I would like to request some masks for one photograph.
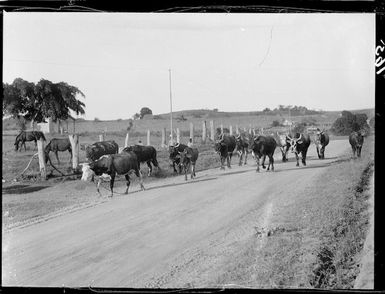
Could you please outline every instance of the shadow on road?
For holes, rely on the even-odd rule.
[[[21,185],[13,185],[15,186],[11,186],[2,188],[2,193],[7,194],[23,194],[30,193],[44,189],[50,187],[48,186],[39,186]]]

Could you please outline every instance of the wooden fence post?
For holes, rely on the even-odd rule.
[[[129,132],[127,132],[124,145],[124,148],[128,147],[129,137]]]
[[[229,126],[229,132],[231,136],[233,133],[232,125]]]
[[[74,172],[77,171],[79,164],[79,140],[78,135],[74,134],[73,135],[69,135],[69,139],[71,144],[72,152],[72,168]]]
[[[147,133],[147,146],[151,145],[150,144],[150,131],[148,128]]]
[[[163,128],[162,131],[162,135],[161,146],[162,148],[166,147],[166,128]]]
[[[214,133],[214,121],[211,120],[210,123],[210,138],[213,142],[215,138]]]
[[[43,138],[39,138],[41,139],[37,140],[38,154],[39,162],[39,166],[41,177],[44,181],[45,180],[47,179],[46,170],[46,166],[44,148],[44,142]]]
[[[223,124],[220,125],[221,133],[222,135],[223,133]]]
[[[178,127],[176,130],[176,136],[177,138],[176,139],[177,143],[180,143],[180,131]]]
[[[104,140],[104,134],[100,134],[99,137],[99,142],[105,141]]]
[[[237,124],[236,126],[236,133],[238,136],[239,133],[239,129]]]
[[[190,123],[190,137],[192,140],[193,143],[194,141],[194,128],[193,123]]]
[[[207,131],[206,126],[206,121],[203,121],[202,124],[202,143],[205,143],[206,142],[207,134],[206,129]]]

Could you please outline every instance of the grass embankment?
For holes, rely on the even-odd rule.
[[[352,194],[346,198],[337,216],[338,220],[336,224],[332,225],[323,235],[323,243],[317,254],[317,261],[310,282],[315,288],[350,289],[354,287],[354,282],[359,273],[359,254],[363,247],[369,222],[367,211],[368,205],[367,199],[370,195],[367,192],[370,179],[373,173],[374,165],[374,161],[370,160],[362,173],[361,177],[356,185],[353,189]]]

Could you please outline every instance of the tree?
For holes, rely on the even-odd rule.
[[[84,108],[85,104],[77,99],[76,98],[77,95],[85,96],[78,88],[63,82],[57,83],[53,83],[49,80],[41,79],[36,85],[17,77],[11,85],[5,84],[3,83],[4,92],[3,107],[3,115],[8,114],[15,118],[22,116],[28,120],[33,120],[37,122],[44,122],[46,118],[50,118],[54,121],[68,119],[70,110],[74,111],[77,114],[85,114]]]
[[[361,114],[352,114],[351,112],[347,111],[342,111],[341,115],[333,124],[331,129],[335,134],[340,135],[348,135],[353,131],[358,131],[363,129],[367,131],[369,130],[369,126],[367,123],[367,115],[363,113]]]
[[[140,114],[139,113],[135,113],[133,116],[133,119],[136,120],[140,119]]]
[[[272,123],[272,127],[276,127],[281,126],[281,124],[278,120],[274,120]]]
[[[150,114],[152,114],[152,110],[147,107],[143,107],[140,111],[140,117],[138,118],[142,119],[145,115]]]

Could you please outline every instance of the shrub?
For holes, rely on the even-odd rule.
[[[367,115],[363,113],[355,114],[350,113],[352,112],[346,111],[342,111],[341,115],[333,124],[331,130],[335,135],[348,135],[353,131],[358,131],[363,129],[363,130],[367,131],[369,130],[369,126],[367,123]]]
[[[282,125],[278,120],[274,120],[272,123],[272,127],[277,127]]]
[[[101,120],[99,118],[95,117],[94,120],[95,122],[99,122]]]

